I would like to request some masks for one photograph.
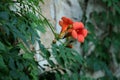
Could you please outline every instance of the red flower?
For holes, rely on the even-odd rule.
[[[84,24],[81,22],[74,22],[73,25],[71,33],[72,37],[76,39],[80,42],[84,42],[84,38],[86,37],[88,32],[87,29],[84,28]]]
[[[61,33],[66,31],[67,30],[69,26],[73,24],[73,21],[70,19],[66,17],[62,17],[61,19],[63,20],[59,21],[60,26],[62,27],[61,32]]]
[[[82,42],[84,42],[84,38],[86,37],[88,32],[87,29],[84,28],[84,24],[81,22],[74,22],[70,19],[65,17],[60,18],[63,20],[59,21],[59,24],[62,28],[60,34],[59,38],[60,36],[60,38],[64,36],[65,37],[71,36],[76,39],[80,42],[84,43]]]

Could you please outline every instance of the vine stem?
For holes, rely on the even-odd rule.
[[[28,4],[30,6],[41,16],[43,17],[50,28],[55,37],[55,39],[57,39],[57,35],[53,27],[43,15],[37,10],[32,6]]]

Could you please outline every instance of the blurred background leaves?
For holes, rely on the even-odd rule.
[[[120,46],[119,42],[120,40],[120,22],[119,18],[120,16],[119,10],[120,12],[120,5],[119,7],[120,1],[118,0],[114,0],[116,1],[110,0],[103,0],[99,1],[95,0],[96,2],[96,4],[100,5],[103,10],[99,12],[95,11],[93,11],[90,15],[90,21],[87,21],[85,25],[87,25],[86,26],[90,32],[85,43],[87,44],[83,44],[83,49],[85,54],[84,56],[86,59],[87,65],[87,69],[92,71],[89,71],[93,73],[100,70],[104,71],[105,75],[102,77],[97,79],[104,80],[116,80],[120,79],[120,77],[116,77],[118,76],[114,74],[119,68],[120,67],[119,62],[120,57],[118,57],[120,52],[119,48]],[[92,51],[90,51],[89,47],[93,47]],[[91,44],[93,45],[88,45]],[[119,76],[119,73],[118,74]]]

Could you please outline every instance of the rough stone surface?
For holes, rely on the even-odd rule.
[[[44,0],[45,3],[44,4],[40,4],[41,5],[42,13],[49,20],[50,23],[52,23],[53,26],[55,26],[54,24],[55,24],[55,20],[52,18],[51,11],[54,11],[54,9],[53,10],[51,10],[52,9],[51,7],[51,5],[53,5],[52,0]],[[46,32],[45,33],[40,33],[42,44],[44,44],[46,48],[49,48],[52,42],[52,41],[54,39],[54,36],[50,28],[48,26],[46,26]],[[54,7],[53,7],[54,8]]]

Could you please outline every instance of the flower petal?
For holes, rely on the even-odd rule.
[[[82,32],[83,36],[86,37],[88,32],[88,30],[87,29],[83,29]]]
[[[59,25],[62,27],[61,32],[65,32],[68,28],[71,24],[72,26],[73,21],[70,19],[66,17],[62,17],[61,19],[63,20],[59,21]]]
[[[63,24],[61,31],[61,32],[65,32],[67,30],[68,26],[68,25]]]
[[[62,28],[63,25],[63,21],[59,21],[59,24]]]
[[[75,22],[73,23],[73,27],[76,31],[76,29],[80,29],[84,28],[84,24],[81,22]]]
[[[82,35],[78,35],[78,41],[82,43],[84,42],[84,36]]]
[[[76,39],[77,39],[77,33],[74,29],[72,32],[72,37]]]
[[[63,22],[65,22],[67,24],[72,24],[73,22],[70,18],[64,17],[62,17]]]

